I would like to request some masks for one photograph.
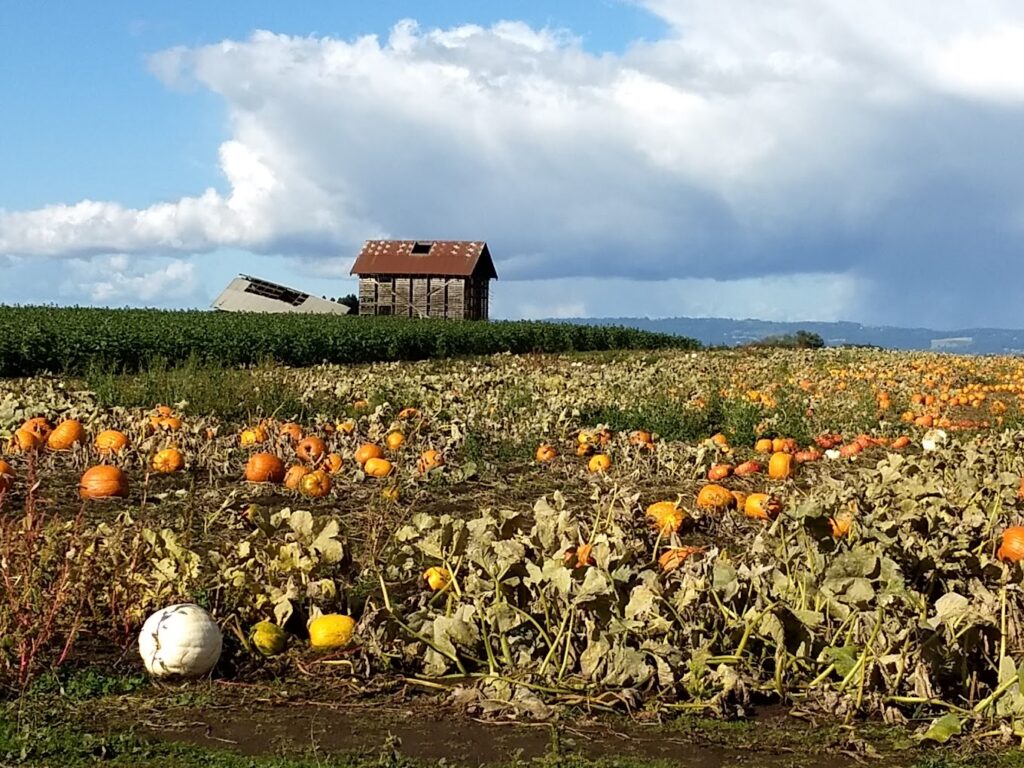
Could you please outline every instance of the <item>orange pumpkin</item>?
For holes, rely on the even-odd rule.
[[[998,559],[1008,562],[1020,562],[1024,557],[1024,526],[1013,526],[1004,530],[1002,535],[1001,544],[996,554]]]
[[[710,438],[712,443],[724,449],[730,448],[727,437],[723,433],[719,432],[714,435]]]
[[[300,483],[303,477],[313,471],[303,464],[295,464],[288,468],[283,481],[286,488],[295,491],[299,490]]]
[[[745,492],[736,490],[732,490],[731,492],[736,501],[735,506],[736,509],[740,510],[744,509],[745,503],[747,498],[747,494]]]
[[[770,479],[785,479],[791,477],[792,473],[792,466],[793,458],[791,454],[779,451],[772,454],[769,463],[768,472]]]
[[[39,438],[40,444],[45,442],[51,433],[53,428],[46,418],[42,417],[34,417],[23,423],[22,428],[31,431]]]
[[[843,538],[850,532],[853,522],[852,516],[848,514],[841,514],[829,518],[831,533],[834,538]]]
[[[583,457],[592,455],[594,452],[594,446],[586,442],[582,442],[577,444],[576,452],[578,456]]]
[[[377,457],[371,457],[364,462],[363,469],[366,475],[377,478],[382,478],[388,476],[393,470],[393,465],[389,460]]]
[[[645,430],[636,430],[629,435],[629,444],[640,446],[648,446],[652,444],[653,440],[651,433]]]
[[[662,535],[668,535],[675,532],[679,529],[686,517],[686,512],[680,508],[675,502],[669,501],[654,502],[646,508],[645,517]]]
[[[536,462],[547,463],[552,461],[557,457],[558,453],[556,449],[551,445],[547,443],[541,443],[536,450],[535,455]]]
[[[154,455],[152,462],[152,467],[156,472],[166,474],[175,473],[184,469],[185,463],[183,454],[177,448],[168,448],[160,451]]]
[[[14,475],[14,470],[8,463],[0,459],[0,493],[7,491],[12,486]]]
[[[787,443],[785,439],[780,437],[772,438],[772,452],[786,452]]]
[[[708,472],[708,479],[712,481],[718,481],[729,477],[733,472],[734,467],[730,464],[717,464],[712,466]]]
[[[759,473],[763,471],[762,465],[758,462],[754,460],[750,460],[737,465],[732,473],[738,476],[742,476]]]
[[[320,467],[331,474],[337,474],[342,468],[344,463],[342,457],[336,453],[329,453],[324,459]]]
[[[375,444],[367,443],[360,446],[355,452],[354,459],[358,464],[363,465],[369,460],[374,459],[379,459],[383,457],[383,452],[380,447]]]
[[[316,470],[304,475],[299,482],[299,490],[305,496],[312,498],[320,498],[327,495],[330,491],[332,486],[332,482],[329,474],[322,470]]]
[[[250,482],[259,483],[279,483],[283,480],[286,473],[283,462],[275,455],[261,452],[253,454],[247,463],[245,470],[245,479]]]
[[[398,419],[402,420],[406,420],[414,418],[419,415],[419,410],[414,407],[406,407],[401,410],[398,415]]]
[[[664,573],[668,573],[680,567],[691,555],[698,554],[704,551],[702,547],[690,546],[684,546],[667,549],[659,558],[659,566]]]
[[[782,503],[778,498],[765,493],[752,493],[747,498],[744,507],[744,513],[749,518],[765,520],[773,520],[782,510]]]
[[[898,450],[902,449],[906,447],[910,444],[910,438],[907,436],[900,436],[893,441],[890,446],[893,449]]]
[[[123,471],[117,467],[108,465],[99,465],[89,469],[82,475],[79,485],[79,493],[81,498],[85,499],[122,498],[128,495],[128,483],[127,478]]]
[[[357,399],[353,404],[353,408],[357,410],[364,410],[369,408],[369,402],[365,399]]]
[[[325,442],[320,438],[316,436],[307,436],[298,442],[295,449],[296,454],[300,460],[304,461],[310,464],[315,464],[321,460],[327,452],[327,448]]]
[[[355,422],[351,420],[346,420],[337,424],[337,430],[343,434],[350,435],[354,433],[356,426]]]
[[[392,431],[386,437],[385,441],[389,450],[396,451],[400,449],[405,442],[405,437],[403,433],[399,431]]]
[[[603,473],[608,471],[611,466],[611,459],[607,454],[601,453],[591,456],[588,462],[587,468],[590,473]]]
[[[47,439],[47,445],[51,450],[60,451],[69,449],[74,445],[85,441],[86,437],[85,431],[80,421],[72,419],[61,423],[52,431]]]
[[[812,462],[820,460],[823,454],[819,451],[814,449],[807,449],[809,450],[798,451],[793,454],[793,458],[796,463],[801,463]]]
[[[755,446],[755,451],[759,453],[771,453],[773,450],[773,441],[767,438],[757,439]]]
[[[125,434],[117,430],[111,429],[100,432],[96,437],[94,443],[95,448],[102,454],[106,455],[111,453],[118,454],[128,445],[128,439]]]
[[[422,453],[417,463],[418,470],[422,475],[436,468],[443,466],[445,462],[442,455],[437,450],[429,449]]]
[[[9,449],[13,452],[31,452],[37,450],[41,444],[41,440],[36,433],[21,426],[14,434],[10,440],[9,445]]]
[[[155,409],[154,408],[155,414],[159,417],[168,417],[173,416],[173,410],[171,407],[164,405],[157,405]]]
[[[303,437],[303,431],[301,426],[294,422],[284,423],[279,431],[279,438],[289,442],[294,445],[298,443]]]
[[[839,451],[841,457],[852,457],[858,455],[864,450],[861,444],[857,442],[852,442],[840,446]]]
[[[714,484],[709,484],[702,487],[697,496],[696,504],[699,509],[714,510],[722,510],[729,509],[735,506],[736,502],[735,498],[729,490],[720,485]]]

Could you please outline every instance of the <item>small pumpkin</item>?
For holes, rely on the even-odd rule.
[[[437,592],[446,588],[451,582],[451,574],[446,568],[434,566],[424,570],[422,578],[431,591]]]
[[[845,512],[829,518],[829,522],[833,538],[842,538],[847,536],[851,529],[853,524],[853,517]]]
[[[861,444],[857,442],[850,442],[839,447],[839,453],[841,457],[851,458],[863,452],[863,448]]]
[[[733,474],[734,468],[732,464],[715,464],[708,470],[708,479],[714,482],[725,479],[726,478]]]
[[[1024,526],[1012,526],[1004,530],[1001,539],[1001,543],[996,554],[997,558],[1003,561],[1016,563],[1024,559]]]
[[[218,626],[204,609],[197,605],[188,603],[172,605],[151,615],[144,624],[139,636],[139,651],[147,671],[156,678],[171,677],[196,678],[208,674],[219,660],[222,648],[222,635]]]
[[[388,476],[393,470],[393,465],[389,460],[382,458],[370,458],[364,463],[363,468],[364,473],[370,477],[381,478]]]
[[[729,444],[728,439],[724,433],[719,432],[712,436],[710,439],[713,444],[721,448],[726,449],[730,448]]]
[[[652,445],[653,441],[651,433],[645,430],[634,430],[629,437],[629,444],[637,446],[646,447]]]
[[[419,414],[419,410],[414,407],[404,407],[398,414],[398,420],[408,420],[417,417]]]
[[[112,453],[118,454],[127,447],[129,441],[125,434],[115,429],[109,429],[101,432],[97,435],[94,441],[94,446],[100,454],[107,455]]]
[[[286,488],[295,491],[299,491],[299,485],[303,477],[313,471],[304,464],[294,464],[287,469],[283,482]]]
[[[668,535],[679,530],[687,515],[675,502],[669,501],[654,502],[646,508],[645,515],[646,519],[663,535]]]
[[[900,450],[909,446],[910,442],[910,438],[904,435],[897,438],[890,443],[890,448],[896,450]]]
[[[324,457],[321,467],[323,469],[331,474],[336,474],[341,471],[344,464],[342,457],[336,453],[331,453]]]
[[[798,451],[792,455],[794,460],[797,464],[801,463],[814,462],[819,460],[822,458],[822,454],[819,450],[813,449],[806,450]]]
[[[591,567],[597,564],[593,556],[593,546],[587,542],[576,547],[570,547],[565,550],[563,554],[563,562],[565,566],[571,569],[584,568]]]
[[[551,445],[547,443],[541,443],[537,448],[535,454],[536,461],[543,463],[548,463],[554,460],[558,454],[557,450]]]
[[[24,427],[20,427],[11,438],[9,444],[9,449],[13,452],[18,452],[25,453],[35,451],[39,448],[42,442],[38,435],[33,431]]]
[[[759,473],[763,471],[762,465],[758,462],[754,460],[750,460],[737,465],[733,471],[733,475],[742,476]]]
[[[15,473],[12,467],[5,461],[0,458],[0,493],[7,491],[12,485]]]
[[[608,471],[611,466],[611,459],[606,453],[599,453],[590,457],[587,467],[590,473],[603,473]]]
[[[428,449],[422,453],[417,462],[417,468],[420,473],[424,474],[445,464],[444,458],[439,451],[432,449]]]
[[[337,614],[324,614],[311,620],[307,626],[309,637],[310,647],[319,650],[331,650],[343,648],[349,644],[353,637],[356,623],[350,616]]]
[[[40,444],[45,443],[53,429],[53,427],[45,417],[34,417],[25,421],[22,427],[35,434],[39,438]]]
[[[323,470],[316,470],[303,475],[299,482],[299,491],[305,496],[311,498],[321,498],[327,495],[330,491],[332,486],[332,482],[329,474]]]
[[[303,431],[301,426],[294,422],[287,422],[281,426],[279,433],[279,439],[291,443],[293,446],[303,439]]]
[[[659,566],[664,573],[669,573],[679,568],[690,556],[701,553],[705,550],[701,547],[691,546],[683,546],[667,549],[659,558]]]
[[[752,493],[747,497],[744,507],[744,513],[748,518],[766,520],[771,520],[778,516],[782,510],[782,502],[776,497],[766,493]]]
[[[768,454],[773,452],[773,444],[771,439],[763,438],[756,441],[754,450],[758,453]]]
[[[263,426],[254,427],[245,429],[240,433],[239,441],[242,447],[249,447],[266,442],[268,436],[266,430]]]
[[[578,457],[585,457],[594,454],[594,446],[589,443],[577,443],[576,453]]]
[[[353,404],[353,408],[356,410],[365,410],[369,408],[370,404],[368,400],[364,399],[356,399]]]
[[[286,471],[283,463],[280,458],[270,453],[260,452],[252,455],[246,465],[245,472],[245,479],[250,482],[259,483],[279,483],[283,481]]]
[[[324,440],[317,436],[311,435],[302,439],[296,444],[295,451],[299,459],[310,464],[315,464],[323,458],[327,452],[327,448]]]
[[[736,509],[740,510],[744,509],[745,504],[748,494],[742,491],[736,490],[732,490],[731,492],[736,501],[735,506]]]
[[[786,479],[792,476],[793,468],[792,469],[793,459],[792,454],[780,451],[773,453],[769,461],[768,474],[770,479]]]
[[[166,431],[177,431],[181,429],[183,425],[182,419],[176,416],[169,415],[157,417],[153,424],[155,428]]]
[[[99,465],[89,469],[82,475],[79,485],[79,494],[82,499],[122,498],[128,495],[128,481],[126,475],[119,467],[107,465]]]
[[[402,447],[405,442],[405,437],[403,433],[399,431],[392,431],[385,437],[385,442],[389,450],[393,451],[397,451]]]
[[[155,454],[152,460],[152,467],[156,472],[165,474],[176,473],[184,469],[185,463],[184,457],[180,450],[172,447],[161,450]]]
[[[729,490],[718,484],[707,484],[701,488],[697,495],[696,504],[699,509],[712,510],[726,510],[734,507],[736,503],[736,499]]]
[[[79,420],[71,419],[62,422],[56,426],[47,439],[47,446],[50,450],[59,451],[67,450],[76,444],[83,443],[87,437],[83,426]]]
[[[369,459],[378,459],[383,458],[383,452],[380,447],[372,443],[365,443],[358,448],[354,454],[354,458],[357,463],[364,466]]]
[[[264,656],[276,656],[285,650],[287,642],[287,635],[283,628],[267,619],[253,626],[248,639],[256,650]]]
[[[354,433],[356,426],[355,422],[351,420],[345,420],[336,424],[337,431],[345,435],[350,435]]]

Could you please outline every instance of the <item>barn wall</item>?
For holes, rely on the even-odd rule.
[[[486,318],[486,281],[469,280],[459,277],[430,276],[426,277],[414,276],[395,277],[381,276],[361,277],[359,287],[360,315],[390,314],[407,317],[431,317],[453,319]]]

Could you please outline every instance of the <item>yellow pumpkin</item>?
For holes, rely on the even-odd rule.
[[[354,433],[356,426],[354,421],[350,420],[346,420],[337,424],[337,430],[343,434],[350,435]]]
[[[389,450],[396,451],[400,449],[405,442],[405,435],[399,431],[392,431],[386,437],[386,444]]]
[[[0,493],[8,490],[12,486],[14,475],[14,470],[8,463],[0,459]]]
[[[152,467],[156,472],[167,474],[179,472],[184,468],[185,462],[183,454],[177,448],[168,448],[160,451],[153,457],[152,463]]]
[[[665,536],[678,531],[686,517],[686,512],[680,508],[675,502],[669,501],[654,502],[646,508],[645,515],[654,528]]]
[[[304,496],[312,498],[320,498],[326,496],[330,491],[332,486],[332,482],[329,474],[322,470],[316,470],[304,475],[299,482],[299,490]]]
[[[611,466],[611,459],[607,454],[601,453],[590,457],[587,467],[589,472],[594,473],[603,473],[608,471]]]
[[[331,474],[337,474],[342,468],[344,463],[342,457],[336,453],[329,453],[324,459],[320,467]]]
[[[446,588],[451,583],[451,574],[446,568],[435,566],[429,568],[424,572],[422,577],[431,591],[437,592]]]
[[[792,476],[792,467],[793,459],[792,454],[780,451],[776,451],[772,455],[769,461],[768,474],[771,479],[786,479]]]
[[[267,441],[267,434],[265,428],[261,426],[244,429],[240,434],[240,445],[243,447],[250,447]]]
[[[782,504],[780,500],[766,493],[752,493],[747,498],[744,505],[744,513],[748,518],[766,520],[771,520],[778,516],[782,510]]]
[[[40,438],[34,431],[21,427],[15,432],[10,441],[9,448],[12,452],[31,452],[37,450],[41,444]]]
[[[363,466],[363,470],[366,475],[377,478],[382,478],[388,476],[393,471],[393,465],[389,460],[382,458],[369,458]]]
[[[363,465],[370,459],[378,459],[383,457],[383,453],[378,445],[371,443],[367,443],[360,446],[356,451],[354,455],[354,459],[358,464]]]
[[[324,614],[311,620],[308,625],[309,641],[312,648],[319,650],[331,650],[343,648],[349,644],[353,637],[356,623],[351,617],[338,614]]]
[[[720,485],[714,484],[709,484],[702,487],[697,496],[696,503],[697,507],[701,509],[714,510],[724,510],[732,508],[736,505],[736,499],[729,490]]]

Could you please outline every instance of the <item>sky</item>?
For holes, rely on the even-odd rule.
[[[297,2],[162,0],[91,4],[54,0],[44,3],[3,3],[0,35],[0,302],[206,308],[233,275],[246,272],[320,295],[343,296],[357,287],[348,270],[363,240],[373,238],[486,240],[500,277],[492,287],[491,316],[502,318],[715,316],[775,320],[839,320],[943,329],[1024,326],[1024,75],[1024,5],[1014,0],[860,0],[573,0]]]

